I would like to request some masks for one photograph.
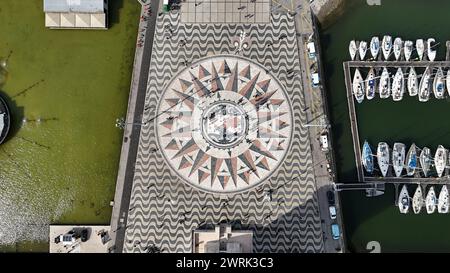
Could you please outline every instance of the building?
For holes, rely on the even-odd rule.
[[[253,237],[253,232],[245,230],[232,230],[230,225],[223,224],[219,225],[216,225],[214,230],[195,230],[193,233],[193,239],[192,252],[195,253],[252,253],[253,251],[252,243]]]
[[[45,26],[52,29],[108,29],[108,0],[44,0]]]
[[[316,52],[314,42],[309,42],[307,45],[308,52],[309,58],[313,59],[314,58],[316,57]]]

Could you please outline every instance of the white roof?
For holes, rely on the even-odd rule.
[[[324,149],[327,149],[328,147],[328,142],[327,135],[322,135],[320,136],[322,144]]]
[[[319,74],[317,73],[313,73],[311,76],[312,80],[314,84],[318,84],[319,82]]]
[[[104,12],[104,0],[44,0],[44,12],[63,12],[67,13],[71,12],[80,13],[100,13]]]
[[[106,28],[106,14],[102,13],[103,14],[97,14],[75,13],[46,13],[45,18],[45,26],[52,28]]]

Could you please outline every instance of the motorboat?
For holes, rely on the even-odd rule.
[[[368,47],[367,47],[368,45],[366,41],[361,41],[359,45],[359,52],[360,60],[363,61],[366,55],[366,54]]]
[[[404,52],[405,60],[408,61],[410,60],[412,54],[413,48],[413,42],[409,40],[407,40],[406,42],[405,40],[404,47]]]
[[[417,39],[416,42],[416,48],[419,60],[423,60],[425,50],[425,46],[424,41],[423,39]]]
[[[416,72],[414,68],[415,67],[410,67],[409,73],[408,75],[407,86],[408,92],[410,96],[416,96],[418,93],[418,80]]]
[[[392,88],[392,96],[394,101],[398,101],[402,100],[404,91],[404,77],[402,69],[399,67],[393,79]]]
[[[427,53],[428,59],[433,62],[436,56],[436,50],[434,49],[435,45],[435,39],[433,38],[429,38],[427,41]]]
[[[385,60],[388,60],[392,50],[392,37],[388,35],[385,35],[382,40],[382,50],[383,56]]]
[[[430,92],[431,86],[431,68],[429,67],[427,67],[425,71],[422,75],[422,77],[419,86],[419,94],[418,92],[420,102],[427,102],[429,99]]]
[[[373,155],[372,151],[368,142],[366,140],[363,145],[362,152],[362,161],[363,165],[368,173],[370,174],[372,173],[374,168]]]
[[[404,167],[405,157],[405,145],[402,143],[395,143],[393,147],[392,156],[392,161],[394,170],[396,177],[400,177]]]
[[[413,143],[410,148],[407,154],[406,159],[406,167],[407,175],[409,176],[413,176],[417,167],[418,162],[417,157],[417,149],[415,144]]]
[[[400,194],[398,198],[398,205],[400,212],[404,214],[408,213],[410,205],[410,197],[406,185],[403,185],[402,190],[401,188]]]
[[[383,177],[386,177],[389,167],[389,162],[390,158],[389,154],[389,147],[387,143],[385,142],[380,142],[379,144],[378,142],[377,153],[377,159],[378,165]]]
[[[446,87],[444,74],[442,69],[443,68],[439,67],[435,75],[434,81],[433,84],[433,90],[434,96],[438,99],[443,99],[445,95],[445,91]]]
[[[442,177],[443,172],[444,172],[447,161],[447,153],[448,151],[441,145],[439,145],[436,151],[434,159],[434,163],[438,176],[438,177]]]
[[[366,96],[368,100],[370,100],[374,98],[375,96],[376,87],[375,70],[372,68],[370,68],[368,75],[366,79]]]
[[[449,211],[449,193],[446,185],[443,185],[440,192],[438,199],[437,210],[438,208],[438,213],[448,213]]]
[[[450,70],[448,70],[446,76],[446,84],[448,93],[450,96]]]
[[[361,103],[364,99],[365,94],[364,89],[364,81],[358,68],[357,70],[356,68],[353,81],[353,91],[355,98],[358,103]]]
[[[373,58],[373,59],[377,59],[379,53],[380,47],[380,42],[378,37],[377,36],[373,36],[370,43],[370,51]]]
[[[424,204],[424,200],[422,190],[420,184],[416,186],[417,187],[412,199],[412,205],[413,211],[415,214],[419,214]]]
[[[390,96],[391,90],[391,83],[389,73],[386,67],[384,67],[381,74],[380,78],[379,87],[380,98],[387,98]]]
[[[399,60],[401,55],[403,44],[403,42],[401,38],[397,37],[396,39],[395,37],[393,48],[395,60]]]
[[[432,163],[431,154],[430,148],[424,147],[421,152],[419,158],[422,171],[425,177],[427,177]]]
[[[431,186],[426,196],[425,203],[427,213],[430,214],[434,213],[434,210],[435,212],[437,202],[436,198],[436,194],[433,186]]]
[[[349,51],[351,59],[351,60],[355,60],[355,58],[357,51],[357,47],[356,42],[355,40],[351,40],[349,46]]]

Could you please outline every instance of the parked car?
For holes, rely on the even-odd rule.
[[[335,199],[334,192],[330,190],[328,191],[327,192],[327,196],[329,205],[335,205]]]
[[[335,220],[337,216],[336,212],[336,208],[333,204],[332,206],[329,206],[329,208],[330,218],[334,220],[334,218]]]
[[[331,230],[332,236],[334,240],[338,240],[340,237],[340,232],[339,225],[337,224],[332,224],[331,226]]]
[[[81,242],[86,242],[88,239],[88,231],[87,229],[83,229],[81,232]]]

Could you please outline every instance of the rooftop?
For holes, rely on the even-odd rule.
[[[44,0],[44,12],[48,13],[49,12],[56,12],[77,13],[103,13],[105,8],[104,0]]]

